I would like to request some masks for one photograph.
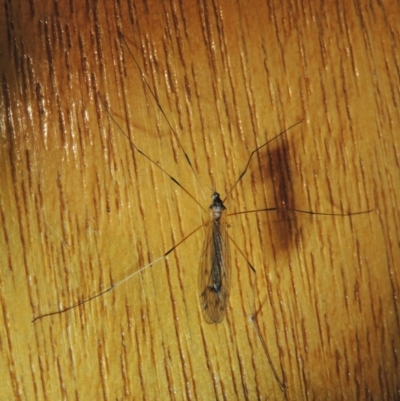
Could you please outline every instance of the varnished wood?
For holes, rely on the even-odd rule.
[[[397,135],[399,131],[398,28],[399,5],[389,1],[373,4],[327,2],[324,6],[303,2],[172,2],[61,2],[44,4],[6,1],[1,8],[0,199],[0,293],[2,398],[27,400],[226,399],[397,399],[399,390],[397,351],[399,347],[399,273],[398,200],[400,188]],[[102,297],[70,311],[31,322],[34,317],[67,306],[91,296],[159,257],[209,217],[170,179],[133,149],[106,113],[97,93],[105,99],[111,113],[139,148],[173,176],[207,208],[213,188],[224,196],[242,171],[252,150],[295,122],[303,122],[260,153],[226,204],[229,212],[276,206],[335,213],[375,209],[372,213],[347,218],[281,213],[237,215],[229,219],[229,233],[255,268],[255,275],[237,250],[231,245],[231,294],[226,319],[216,326],[204,323],[199,307],[198,270],[204,232],[199,231],[163,260]],[[142,81],[130,55],[117,36],[121,29],[193,164],[206,195],[205,200],[177,142]],[[254,314],[278,374],[284,373],[287,392],[281,393],[250,317]]]

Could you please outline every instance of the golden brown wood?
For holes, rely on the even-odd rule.
[[[394,2],[295,2],[206,2],[173,2],[29,2],[4,2],[1,8],[0,199],[0,286],[2,399],[40,400],[159,399],[316,399],[396,399],[400,392],[398,358],[399,340],[399,190],[399,4]],[[238,251],[231,245],[232,263],[231,294],[227,318],[219,325],[204,324],[198,304],[198,268],[203,236],[200,231],[162,261],[106,295],[65,313],[31,322],[33,317],[74,303],[99,291],[157,258],[207,218],[200,208],[160,171],[132,149],[106,113],[97,96],[99,90],[114,116],[144,152],[163,167],[207,207],[212,186],[225,194],[244,167],[251,150],[301,118],[303,123],[260,153],[227,204],[230,212],[276,205],[328,212],[374,209],[373,213],[349,218],[280,213],[242,215],[230,218],[230,234],[257,270],[253,275]],[[132,59],[117,37],[121,28],[193,163],[208,199],[204,200],[181,151],[140,78]],[[277,372],[285,374],[286,394],[280,392],[250,317],[254,313]]]

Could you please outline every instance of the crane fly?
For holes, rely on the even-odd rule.
[[[200,296],[200,303],[204,318],[207,323],[218,323],[222,321],[226,312],[230,289],[230,275],[228,237],[225,223],[223,217],[223,213],[226,209],[218,193],[214,192],[212,195],[211,214],[211,221],[207,224],[203,252],[202,252],[199,272]]]
[[[201,225],[187,235],[161,256],[142,267],[106,289],[75,304],[63,309],[42,314],[34,318],[32,322],[45,317],[63,313],[95,299],[114,289],[138,274],[164,259],[191,236],[203,227],[207,228],[203,248],[200,259],[199,278],[199,290],[200,306],[205,322],[211,324],[217,324],[223,321],[227,308],[230,292],[230,265],[229,242],[232,242],[239,252],[245,257],[243,253],[227,232],[227,225],[224,220],[226,208],[224,202],[244,176],[248,169],[253,156],[270,143],[283,135],[288,131],[302,122],[300,120],[252,151],[244,169],[223,200],[217,191],[213,190],[211,198],[212,202],[209,208],[211,212],[211,221]],[[123,35],[119,32],[119,37],[125,44],[139,72],[140,76],[155,102],[159,111],[163,116],[183,153],[190,168],[193,172],[199,185],[199,180],[190,160],[177,134],[157,98],[155,92],[149,84],[136,59],[129,47]],[[134,149],[167,176],[197,203],[204,210],[200,203],[172,176],[138,147],[127,134],[108,110],[106,103],[98,91],[98,96],[108,115],[123,136],[125,136]],[[314,215],[337,216],[349,216],[368,213],[373,210],[348,213],[328,213],[277,207],[231,213],[226,216],[250,213],[266,212],[283,210],[287,212],[304,213]],[[253,315],[252,319],[257,334],[267,355],[268,361],[279,387],[283,392],[285,386],[279,377],[273,365],[258,327]],[[254,268],[246,258],[249,268],[255,273]]]

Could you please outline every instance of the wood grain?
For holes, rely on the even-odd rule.
[[[0,254],[1,350],[2,400],[32,400],[279,399],[300,400],[399,399],[400,388],[398,359],[400,318],[399,313],[399,137],[399,4],[394,2],[283,2],[205,1],[175,2],[40,2],[4,1],[0,13],[1,102],[0,107]],[[227,201],[228,213],[274,206],[335,213],[374,209],[370,214],[348,217],[326,217],[287,212],[255,213],[231,216],[229,234],[257,271],[253,274],[239,251],[231,245],[231,295],[226,318],[220,325],[205,324],[199,307],[198,270],[204,233],[201,229],[162,261],[103,296],[70,311],[31,322],[34,317],[72,305],[99,292],[156,259],[210,217],[172,181],[134,149],[110,117],[111,115],[141,150],[178,181],[207,209],[213,188],[226,195],[244,167],[251,151],[297,121],[303,122],[256,155],[244,177]],[[126,45],[117,36],[121,30],[178,136],[174,137],[139,74]],[[277,372],[283,376],[288,389],[281,393],[250,317],[254,314]],[[191,159],[206,199],[186,162],[177,137]],[[110,109],[108,115],[98,93]]]

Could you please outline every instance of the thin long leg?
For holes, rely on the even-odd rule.
[[[341,213],[335,213],[317,212],[297,209],[285,208],[275,207],[271,207],[273,208],[267,208],[251,210],[236,212],[228,214],[227,216],[233,216],[243,214],[254,213],[274,211],[288,211],[297,213],[301,213],[313,215],[338,216],[353,216],[355,215],[366,214],[371,212],[375,209],[370,209],[362,211],[355,212]]]
[[[180,147],[182,151],[187,162],[195,176],[200,189],[204,197],[206,196],[203,191],[202,186],[194,169],[190,159],[187,153],[179,139],[179,137],[177,133],[170,122],[155,93],[153,89],[149,84],[145,76],[129,46],[128,45],[126,40],[123,34],[119,31],[118,33],[120,38],[123,41],[135,64],[145,85],[148,89],[154,99],[157,106],[161,113],[165,119],[169,127]]]
[[[159,169],[173,181],[177,185],[198,205],[205,211],[204,207],[198,202],[194,196],[179,183],[177,179],[172,176],[165,170],[153,160],[140,149],[136,145],[132,140],[125,132],[116,120],[111,114],[108,109],[99,91],[97,94],[100,100],[108,115],[113,122],[117,127],[122,135],[126,137],[132,147],[140,154],[155,166]]]
[[[282,371],[282,381],[278,374],[275,368],[269,353],[268,350],[267,346],[256,321],[256,316],[257,312],[251,316],[251,320],[254,326],[254,328],[261,343],[268,361],[270,367],[276,381],[282,392],[285,393],[287,386],[285,381],[285,377],[283,369]]]
[[[271,139],[266,142],[252,151],[245,167],[243,171],[239,176],[235,183],[234,184],[228,192],[223,200],[224,203],[228,197],[229,197],[233,190],[241,180],[247,171],[249,167],[251,161],[254,155],[255,154],[264,147],[281,136],[292,128],[301,123],[302,119],[284,130]]]
[[[32,323],[42,318],[50,316],[64,313],[70,310],[87,303],[107,293],[131,279],[133,277],[141,273],[149,268],[158,262],[166,258],[169,254],[175,250],[190,237],[194,234],[204,226],[204,223],[192,231],[161,256],[156,259],[138,270],[130,274],[120,281],[112,285],[106,289],[94,295],[80,301],[63,309],[49,312],[43,314],[36,317],[32,320]]]

